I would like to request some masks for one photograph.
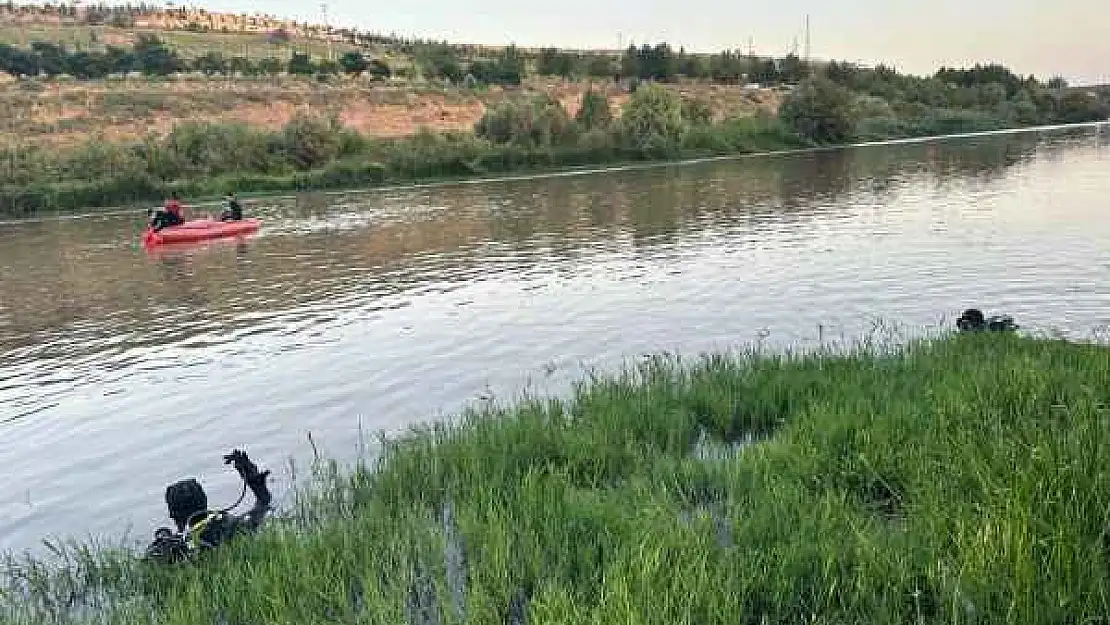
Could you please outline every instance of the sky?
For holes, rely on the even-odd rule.
[[[558,2],[523,2],[519,0],[407,0],[398,3],[367,0],[329,0],[327,12],[329,23],[380,32],[472,43],[591,48],[665,41],[695,51],[716,51],[726,48],[747,48],[750,39],[758,55],[786,54],[796,38],[799,55],[804,51],[804,17],[809,14],[813,57],[887,64],[912,73],[932,73],[939,65],[962,66],[982,62],[1001,62],[1020,74],[1032,73],[1044,78],[1059,74],[1075,84],[1110,83],[1110,3],[1106,0],[776,0],[767,2],[737,2],[725,0],[684,0],[680,2],[653,0],[562,0]],[[288,0],[211,0],[200,3],[212,9],[268,13],[295,19],[322,22],[320,1]]]

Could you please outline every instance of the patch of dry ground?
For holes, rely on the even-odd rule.
[[[509,98],[546,93],[559,100],[573,116],[589,83],[535,80],[518,89],[448,89],[352,81],[330,84],[285,78],[276,80],[192,80],[151,82],[144,80],[109,83],[8,83],[0,86],[0,141],[5,144],[44,143],[67,146],[93,139],[116,141],[140,138],[149,134],[162,137],[182,122],[240,122],[259,128],[278,129],[300,111],[336,116],[343,124],[371,137],[395,137],[412,135],[422,128],[438,131],[466,131],[472,129],[488,107]],[[782,95],[772,90],[748,90],[735,86],[686,83],[667,86],[688,99],[698,98],[707,101],[717,117],[750,115],[760,110],[776,112]],[[592,86],[606,91],[616,115],[629,98],[627,91],[612,83]]]

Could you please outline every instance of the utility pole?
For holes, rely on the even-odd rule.
[[[809,14],[806,14],[805,19],[805,42],[804,59],[807,65],[810,63],[811,46],[810,23],[810,18]]]
[[[324,36],[327,43],[328,56],[328,60],[332,61],[332,50],[330,34],[330,28],[328,24],[327,10],[328,6],[326,2],[322,2],[320,5],[322,13],[325,31]]]

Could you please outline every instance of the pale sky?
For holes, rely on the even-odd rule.
[[[1074,83],[1110,83],[1110,0],[778,0],[746,3],[726,0],[685,0],[677,3],[658,0],[561,0],[557,2],[414,0],[391,2],[359,0],[329,0],[328,21],[334,25],[348,25],[380,32],[474,43],[569,47],[616,47],[619,33],[624,44],[665,41],[691,50],[709,51],[746,46],[751,36],[758,54],[785,54],[797,36],[800,55],[804,47],[804,14],[810,14],[813,56],[871,63],[884,62],[913,73],[932,73],[939,65],[969,65],[978,62],[1002,62],[1021,74],[1033,73],[1045,79],[1059,73]],[[200,3],[213,9],[262,12],[314,22],[321,22],[320,2],[299,0],[212,0]]]

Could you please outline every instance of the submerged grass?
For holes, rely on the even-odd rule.
[[[717,355],[691,362],[654,358],[617,376],[588,379],[566,402],[527,400],[513,407],[470,412],[453,424],[429,425],[386,443],[376,464],[343,474],[332,464],[300,498],[297,513],[193,566],[171,570],[145,569],[120,556],[88,556],[67,574],[108,597],[101,608],[77,620],[120,623],[503,623],[1103,623],[1110,612],[1110,430],[1110,350],[1101,346],[983,334],[922,341],[882,353],[864,350],[845,355]],[[8,600],[10,617],[24,623],[50,620],[43,600],[66,602],[40,574]],[[761,441],[707,457],[698,447],[742,442],[755,433]]]

